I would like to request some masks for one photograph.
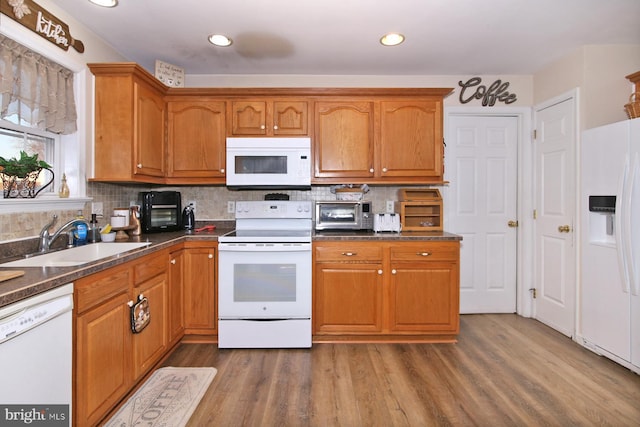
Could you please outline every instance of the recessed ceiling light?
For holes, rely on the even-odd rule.
[[[405,39],[403,35],[398,33],[389,33],[385,35],[380,39],[380,43],[385,46],[393,46],[401,44],[404,40]]]
[[[217,46],[221,47],[225,47],[229,46],[233,43],[232,39],[231,39],[226,36],[219,34],[214,34],[209,36],[209,42]]]
[[[103,7],[113,7],[117,6],[118,2],[117,0],[89,0],[90,2]]]

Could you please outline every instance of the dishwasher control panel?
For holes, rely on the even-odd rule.
[[[8,314],[3,318],[0,314],[0,343],[8,340],[39,325],[60,314],[71,309],[73,304],[71,295],[67,295],[34,306],[26,307],[19,311]]]

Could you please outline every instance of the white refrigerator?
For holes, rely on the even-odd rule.
[[[588,130],[582,133],[581,162],[581,334],[585,346],[635,371],[640,373],[640,119],[634,119]]]

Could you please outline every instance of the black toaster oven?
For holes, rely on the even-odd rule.
[[[141,224],[143,232],[148,233],[167,231],[176,231],[181,229],[181,196],[180,192],[174,191],[150,191],[140,193],[141,205]]]

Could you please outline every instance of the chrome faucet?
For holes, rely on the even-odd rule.
[[[49,231],[57,222],[58,216],[54,214],[51,222],[45,225],[42,229],[39,236],[39,253],[47,253],[50,249],[50,245],[67,229],[71,230],[75,228],[70,228],[79,223],[84,223],[88,230],[89,225],[85,220],[76,218],[69,221],[63,225],[56,231],[51,235]]]

